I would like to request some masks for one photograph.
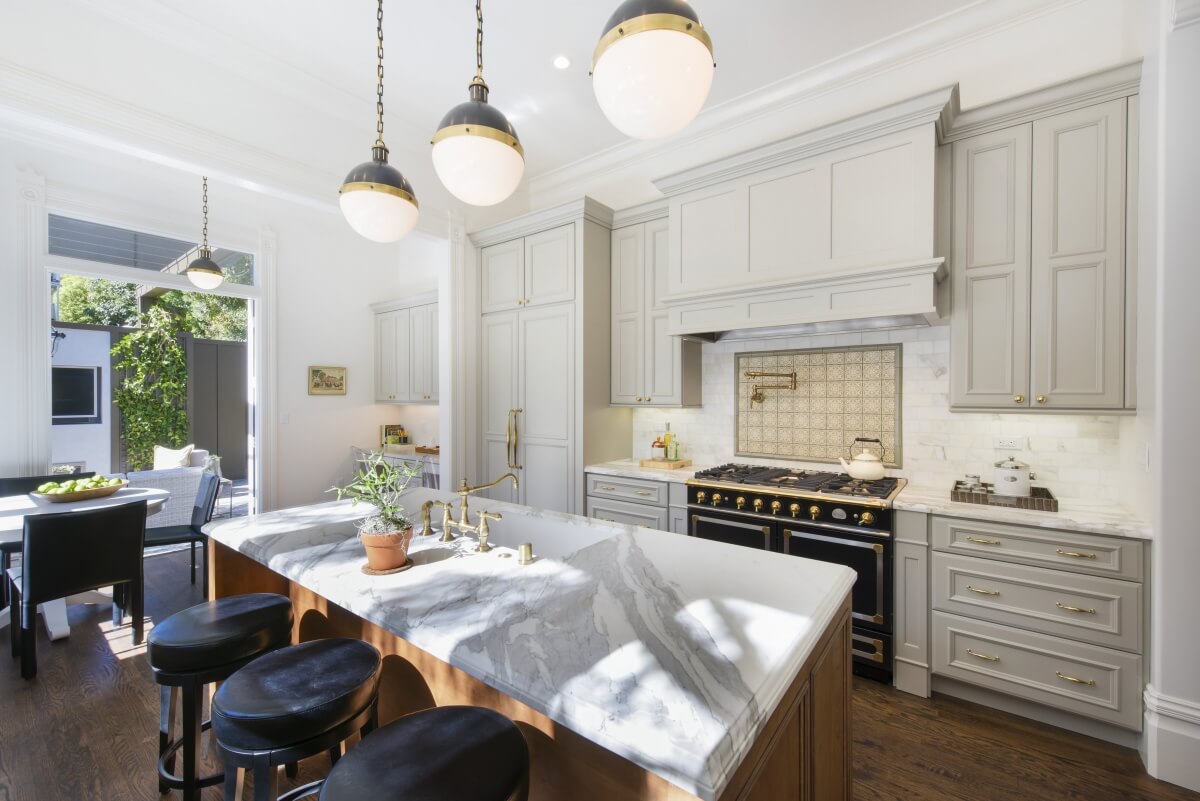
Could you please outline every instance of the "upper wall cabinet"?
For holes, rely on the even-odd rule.
[[[1134,367],[1126,333],[1126,173],[1137,152],[1127,152],[1127,100],[1119,98],[954,142],[952,369],[952,405],[957,408],[1076,410],[1132,408],[1133,398],[1124,378]]]
[[[890,265],[929,259],[933,254],[935,130],[930,124],[832,150],[675,196],[669,204],[672,227],[670,267],[665,284],[671,301],[792,283],[803,277],[835,276],[871,266]]]
[[[386,403],[429,403],[438,401],[438,304],[432,301],[436,296],[432,294],[404,301],[374,304],[376,341],[375,352],[375,373],[376,401]]]
[[[573,300],[575,296],[574,243],[574,225],[565,225],[533,235],[486,247],[481,249],[482,313],[488,313]]]
[[[668,331],[668,312],[663,305],[669,249],[669,225],[665,218],[622,227],[612,232],[612,305],[611,402],[615,405],[653,406],[695,406],[701,403],[701,344],[670,335]]]

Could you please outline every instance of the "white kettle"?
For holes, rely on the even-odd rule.
[[[850,463],[839,457],[839,461],[842,467],[851,478],[863,480],[876,480],[884,477],[884,466],[880,457],[868,451],[865,447],[857,454],[853,454],[853,449],[858,442],[874,443],[882,448],[878,439],[860,437],[855,439],[851,447],[852,459]]]

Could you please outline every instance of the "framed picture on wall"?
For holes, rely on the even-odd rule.
[[[307,370],[308,374],[308,395],[346,395],[346,378],[347,368],[330,366],[309,366]]]

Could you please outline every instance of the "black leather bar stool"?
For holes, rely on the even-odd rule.
[[[318,801],[521,801],[528,798],[530,757],[527,744],[517,725],[500,713],[481,707],[449,706],[421,711],[399,718],[366,737],[337,763],[322,787]]]
[[[202,788],[222,783],[223,773],[203,777],[199,776],[198,757],[201,733],[210,728],[211,722],[202,720],[204,685],[225,680],[254,659],[290,644],[294,618],[291,600],[279,594],[260,593],[232,596],[196,605],[175,614],[158,624],[148,635],[147,654],[157,682],[162,688],[159,743],[159,790],[164,793],[173,788],[182,789],[184,801],[198,801]],[[182,735],[174,740],[176,708],[182,695]],[[182,776],[173,774],[176,752],[182,749]]]
[[[336,765],[343,741],[358,731],[365,737],[377,726],[377,700],[381,654],[372,646],[356,639],[334,638],[306,642],[276,651],[251,663],[231,676],[214,695],[212,706],[213,731],[226,768],[225,800],[234,801],[241,796],[243,769],[252,770],[255,801],[277,801],[278,767],[327,751]],[[316,781],[280,796],[278,801],[310,795],[321,784]],[[230,780],[229,771],[237,769],[237,780]]]

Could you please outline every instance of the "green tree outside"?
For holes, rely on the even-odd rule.
[[[59,320],[66,322],[129,327],[136,324],[138,316],[134,284],[70,275],[61,277],[58,293]]]
[[[164,308],[153,308],[140,318],[140,326],[119,340],[110,352],[115,356],[113,402],[122,413],[121,432],[129,470],[147,469],[153,465],[153,446],[182,447],[188,435],[187,394],[187,365],[185,352],[179,341],[180,330],[177,318]]]

